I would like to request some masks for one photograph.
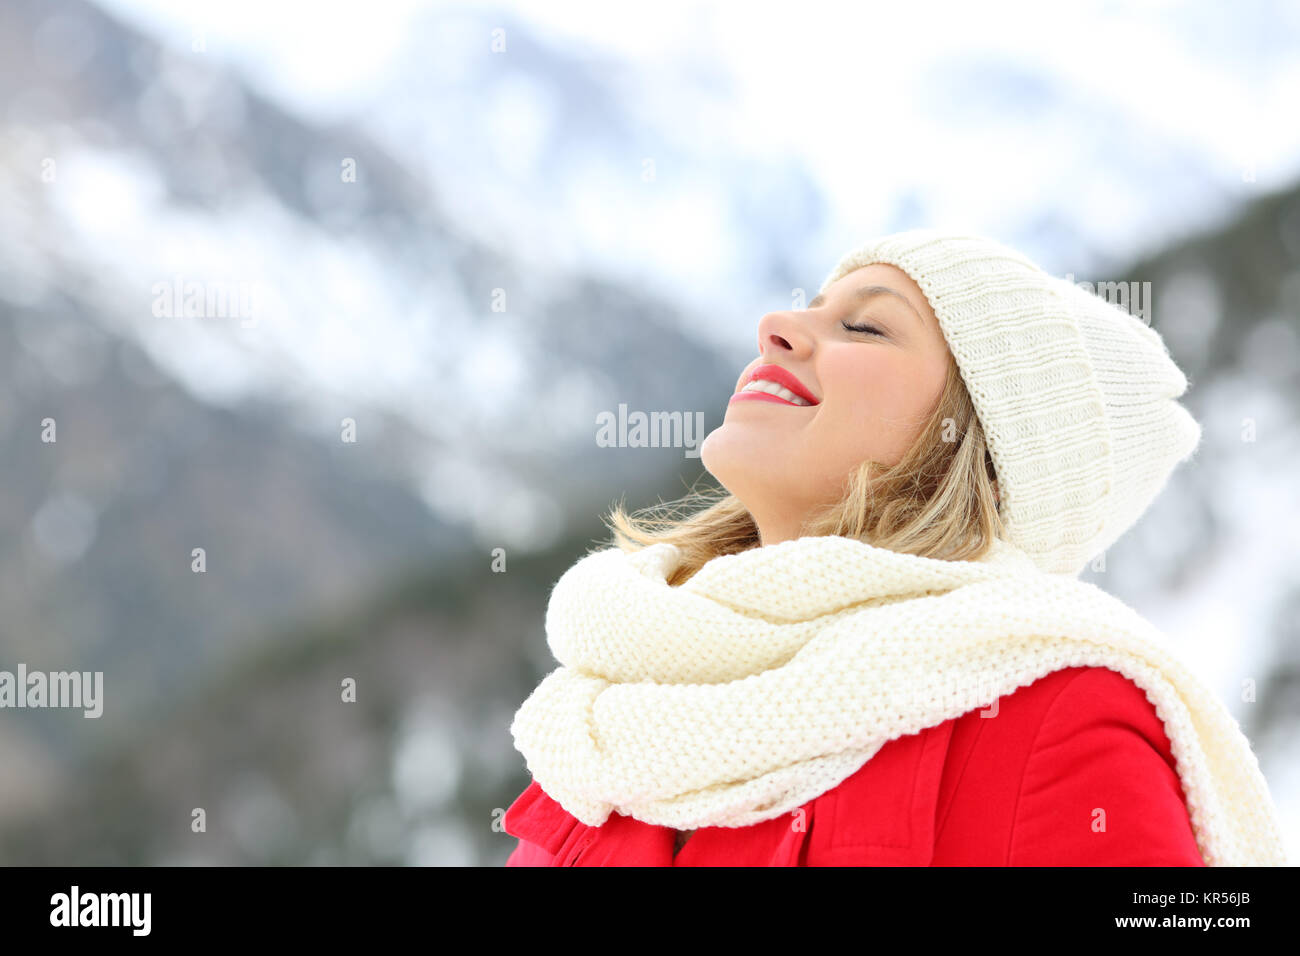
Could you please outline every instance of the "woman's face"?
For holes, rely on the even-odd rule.
[[[930,304],[914,281],[899,268],[875,263],[844,275],[802,309],[764,314],[758,325],[759,356],[742,371],[721,426],[708,435],[700,447],[702,464],[730,492],[739,498],[755,518],[764,545],[797,537],[801,523],[813,508],[837,500],[851,471],[868,458],[891,465],[901,459],[941,395],[947,370],[948,348]],[[760,375],[788,373],[787,385],[803,399],[744,391],[756,370]]]

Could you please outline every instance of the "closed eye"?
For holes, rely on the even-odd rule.
[[[845,321],[840,324],[848,331],[860,332],[883,337],[884,333],[872,326],[859,324],[855,325]]]

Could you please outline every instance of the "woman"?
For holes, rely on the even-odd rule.
[[[723,423],[701,446],[701,460],[726,493],[692,495],[663,517],[611,514],[615,545],[585,555],[555,584],[546,613],[548,642],[560,664],[523,703],[510,729],[534,779],[504,815],[504,828],[520,840],[507,865],[1232,865],[1285,863],[1275,808],[1248,742],[1227,710],[1171,652],[1162,634],[1121,602],[1076,575],[1133,524],[1200,440],[1200,427],[1176,400],[1188,385],[1157,334],[1139,320],[984,237],[915,229],[876,240],[844,257],[806,308],[767,314],[759,321],[758,355],[740,375]]]

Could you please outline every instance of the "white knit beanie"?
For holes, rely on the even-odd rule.
[[[1018,252],[985,237],[918,228],[877,239],[844,256],[824,282],[821,291],[852,270],[877,262],[895,266],[913,278],[929,301],[984,429],[996,473],[1008,537],[1046,571],[1077,576],[1086,564],[1133,525],[1164,486],[1174,467],[1198,448],[1201,426],[1176,400],[1189,385],[1157,332],[1122,308],[1045,271]]]

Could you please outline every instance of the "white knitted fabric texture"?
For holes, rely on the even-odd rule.
[[[651,824],[685,830],[708,826],[742,827],[784,814],[840,784],[888,742],[982,707],[1056,669],[1095,664],[1118,671],[1143,688],[1166,727],[1201,855],[1208,865],[1284,865],[1286,861],[1274,804],[1249,743],[1224,705],[1172,654],[1162,634],[1128,606],[1090,583],[1040,570],[1026,552],[1003,541],[982,561],[948,561],[899,553],[844,536],[799,538],[712,559],[679,588],[666,584],[681,552],[663,542],[629,555],[611,547],[576,561],[553,587],[546,614],[547,642],[561,666],[546,676],[517,711],[510,731],[536,782],[569,812],[588,825],[601,825],[614,810]]]
[[[1201,427],[1176,399],[1189,385],[1156,331],[1122,309],[1064,279],[1051,276],[1020,253],[987,238],[919,228],[883,237],[845,255],[823,283],[821,291],[852,270],[874,263],[894,264],[918,284],[932,307],[982,423],[997,476],[1008,537],[1046,571],[1074,575],[1132,526],[1163,487],[1175,466],[1194,452],[1200,440]]]

